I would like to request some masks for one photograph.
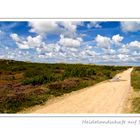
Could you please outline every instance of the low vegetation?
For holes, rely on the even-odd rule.
[[[23,109],[34,105],[41,104],[45,103],[48,99],[53,97],[63,95],[64,93],[68,93],[72,91],[76,90],[89,86],[93,85],[97,83],[111,78],[118,73],[123,71],[129,67],[115,66],[102,66],[94,65],[72,64],[48,64],[40,63],[22,62],[10,60],[0,60],[0,113],[15,113]]]
[[[135,113],[140,113],[140,67],[135,67],[132,73],[131,78],[131,83],[134,90],[135,97],[131,100],[133,100],[132,103],[132,112]]]

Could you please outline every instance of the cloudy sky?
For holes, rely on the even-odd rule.
[[[56,63],[62,62],[65,63],[94,63],[99,64],[132,65],[140,65],[140,22],[129,21],[121,22],[112,21],[107,22],[89,21],[33,21],[26,22],[28,21],[21,22],[21,21],[17,22],[11,21],[12,22],[7,21],[7,22],[0,21],[0,59],[12,59],[17,60],[37,62]]]

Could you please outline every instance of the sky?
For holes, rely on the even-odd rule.
[[[134,21],[72,21],[44,21],[37,20],[35,21],[0,21],[0,59],[9,59],[21,61],[26,61],[52,63],[75,63],[92,64],[115,65],[135,65],[140,66],[140,22]]]

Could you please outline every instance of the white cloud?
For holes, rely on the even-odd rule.
[[[105,55],[107,54],[100,56],[100,61],[103,62],[113,62],[117,61],[117,56],[115,55]]]
[[[109,48],[110,49],[105,50],[105,53],[109,55],[115,54],[117,52],[113,49]]]
[[[30,48],[39,47],[42,45],[42,37],[39,35],[35,37],[28,36],[27,39],[27,40],[25,44],[27,44]]]
[[[126,21],[125,22],[121,22],[121,27],[122,31],[127,32],[132,32],[139,31],[140,29],[140,22]]]
[[[140,56],[140,52],[135,51],[131,54],[134,56]]]
[[[99,35],[97,35],[95,39],[96,43],[97,46],[103,48],[107,49],[111,46],[112,42],[110,38],[108,37],[103,36]]]
[[[129,60],[129,56],[124,54],[119,54],[117,55],[120,60],[123,61],[128,61]]]
[[[83,40],[81,37],[80,38],[76,32],[78,24],[79,25],[83,26],[81,22],[30,22],[29,25],[31,28],[31,30],[29,31],[37,33],[38,35],[34,37],[31,36],[23,37],[16,34],[11,34],[10,37],[14,40],[18,47],[18,48],[24,50],[29,49],[33,48],[32,49],[36,50],[37,55],[39,55],[35,57],[42,59],[40,58],[51,58],[51,57],[59,60],[62,59],[68,59],[72,57],[76,58],[79,46],[82,44]],[[51,43],[47,44],[47,43],[43,41],[45,34],[45,36],[49,34],[50,33],[54,33],[58,35],[61,33],[63,34],[61,35],[60,36],[60,40],[53,43]]]
[[[76,33],[77,25],[80,23],[78,22],[60,22],[60,25],[63,26],[64,30],[63,28],[63,34],[66,36],[72,36]]]
[[[123,40],[123,37],[118,34],[115,35],[111,36],[113,37],[109,37],[98,35],[97,35],[94,41],[95,41],[96,45],[95,49],[96,48],[100,48],[103,52],[102,54],[107,55],[115,55],[117,52],[114,47],[118,46],[119,47],[120,47],[124,44],[120,42]],[[119,52],[123,50],[119,49]]]
[[[121,36],[118,34],[114,35],[113,34],[112,38],[104,36],[98,35],[96,36],[95,41],[97,46],[105,49],[109,49],[113,44],[120,46],[121,44],[122,39],[123,41],[123,36]]]
[[[63,35],[60,35],[60,39],[59,44],[66,47],[79,47],[81,44],[82,39],[80,38],[75,39],[71,38],[64,37]]]
[[[118,54],[117,57],[122,61],[129,62],[133,63],[131,62],[138,62],[140,57],[139,58],[140,52],[140,42],[138,41],[133,41],[126,44],[123,44],[121,48],[118,50]]]
[[[25,41],[20,37],[16,34],[14,33],[12,34],[10,34],[10,36],[15,42],[20,49],[29,49],[30,48],[26,41]]]
[[[18,42],[22,41],[21,40],[17,34],[14,33],[9,36],[15,41]]]
[[[40,47],[36,48],[36,49],[38,53],[41,53],[48,52],[46,53],[50,52],[48,53],[53,52],[59,52],[60,50],[60,46],[57,44],[52,44],[54,43],[50,44],[48,44],[42,43],[44,44]]]
[[[58,23],[61,28],[61,33],[59,34],[62,34],[66,37],[72,37],[70,38],[75,37],[77,36],[77,27],[78,25],[83,26],[83,22],[77,21],[64,21],[66,22],[62,21],[64,22],[58,22]]]
[[[128,46],[132,48],[136,48],[140,49],[140,42],[138,41],[133,41],[129,43]]]
[[[85,51],[86,55],[90,56],[94,56],[94,58],[97,54],[95,51],[91,50],[87,50]]]
[[[29,49],[30,48],[26,42],[20,43],[16,42],[16,43],[20,49]]]
[[[81,22],[71,21],[60,22],[58,21],[32,21],[28,23],[30,24],[29,25],[31,28],[30,32],[34,32],[41,35],[52,33],[55,34],[64,34],[62,35],[67,36],[71,37],[75,35],[76,35],[77,26],[82,24]]]
[[[91,21],[88,25],[87,23],[87,28],[93,28],[91,27],[100,28],[103,27],[98,23],[100,22]]]
[[[73,52],[77,52],[79,50],[76,48],[69,48],[69,50]]]
[[[53,22],[47,21],[48,22],[44,21],[33,21],[29,22],[29,24],[30,28],[31,26],[31,30],[29,31],[34,32],[35,32],[39,34],[44,35],[45,33],[49,33],[56,32],[59,30],[59,27],[57,23],[58,22],[52,21]]]
[[[32,59],[30,59],[32,57],[32,54],[29,54],[29,52],[25,50],[20,51],[22,50],[18,48],[8,48],[8,50],[5,48],[3,48],[3,50],[0,54],[1,57],[2,55],[3,59],[8,59],[19,60],[28,61],[29,60],[29,58],[31,62],[31,60],[34,60]]]
[[[16,34],[10,34],[11,38],[14,40],[18,47],[17,49],[21,50],[20,51],[13,53],[12,51],[8,54],[10,59],[17,58],[19,61],[21,56],[23,60],[24,58],[22,57],[26,57],[31,60],[33,57],[35,61],[36,60],[40,59],[44,61],[46,60],[52,62],[64,62],[62,61],[69,62],[74,62],[72,63],[79,62],[85,63],[104,62],[123,62],[136,61],[140,60],[139,53],[140,55],[140,42],[138,41],[133,41],[126,44],[122,44],[123,37],[118,34],[114,35],[111,37],[104,36],[100,35],[97,35],[94,41],[94,43],[92,42],[86,42],[84,43],[83,39],[78,36],[73,37],[69,37],[64,35],[60,35],[60,39],[58,41],[51,43],[47,43],[43,41],[44,37],[40,34],[34,37],[30,36],[28,36],[24,38]],[[27,51],[24,49],[31,49],[29,48],[35,49],[34,54],[23,54],[22,51]],[[117,45],[120,47],[115,47],[115,45]],[[3,58],[2,54],[0,54]]]
[[[113,36],[112,35],[112,40],[115,44],[119,44],[123,39],[123,37],[118,34]]]
[[[96,36],[95,40],[94,40],[96,44],[96,48],[98,47],[102,48],[103,52],[103,53],[98,54],[98,61],[103,62],[115,62],[117,63],[122,61],[123,62],[132,62],[137,59],[135,58],[134,58],[133,54],[137,55],[137,57],[140,51],[140,42],[138,41],[133,41],[129,43],[125,44],[122,43],[123,37],[118,34],[111,37],[112,38],[108,37],[99,35]],[[116,48],[115,47],[114,45],[118,45],[120,47],[115,49]],[[134,52],[135,50],[135,54]]]
[[[122,46],[119,50],[118,48],[118,53],[122,54],[126,54],[130,51],[129,50],[127,45],[122,45]]]
[[[17,45],[20,49],[24,49],[35,48],[36,46],[36,48],[41,46],[43,44],[42,39],[43,38],[39,35],[35,37],[28,36],[25,40],[24,38],[18,36],[18,35],[14,33],[15,34],[11,34],[10,37],[15,41]]]

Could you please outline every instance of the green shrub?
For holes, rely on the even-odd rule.
[[[133,113],[140,113],[140,97],[137,97],[133,99],[132,104],[133,108],[131,109],[133,109]]]
[[[136,90],[140,90],[140,68],[138,67],[134,68],[134,70],[132,72],[131,77],[131,81],[132,87]]]
[[[30,84],[35,85],[39,85],[49,83],[57,80],[58,79],[60,78],[54,75],[37,75],[37,76],[30,78],[26,78],[23,82],[24,85]]]
[[[25,108],[35,105],[41,104],[46,101],[48,100],[48,94],[33,94],[29,95],[22,93],[18,94],[13,94],[15,95],[5,97],[4,99],[0,101],[0,113],[15,113]]]

